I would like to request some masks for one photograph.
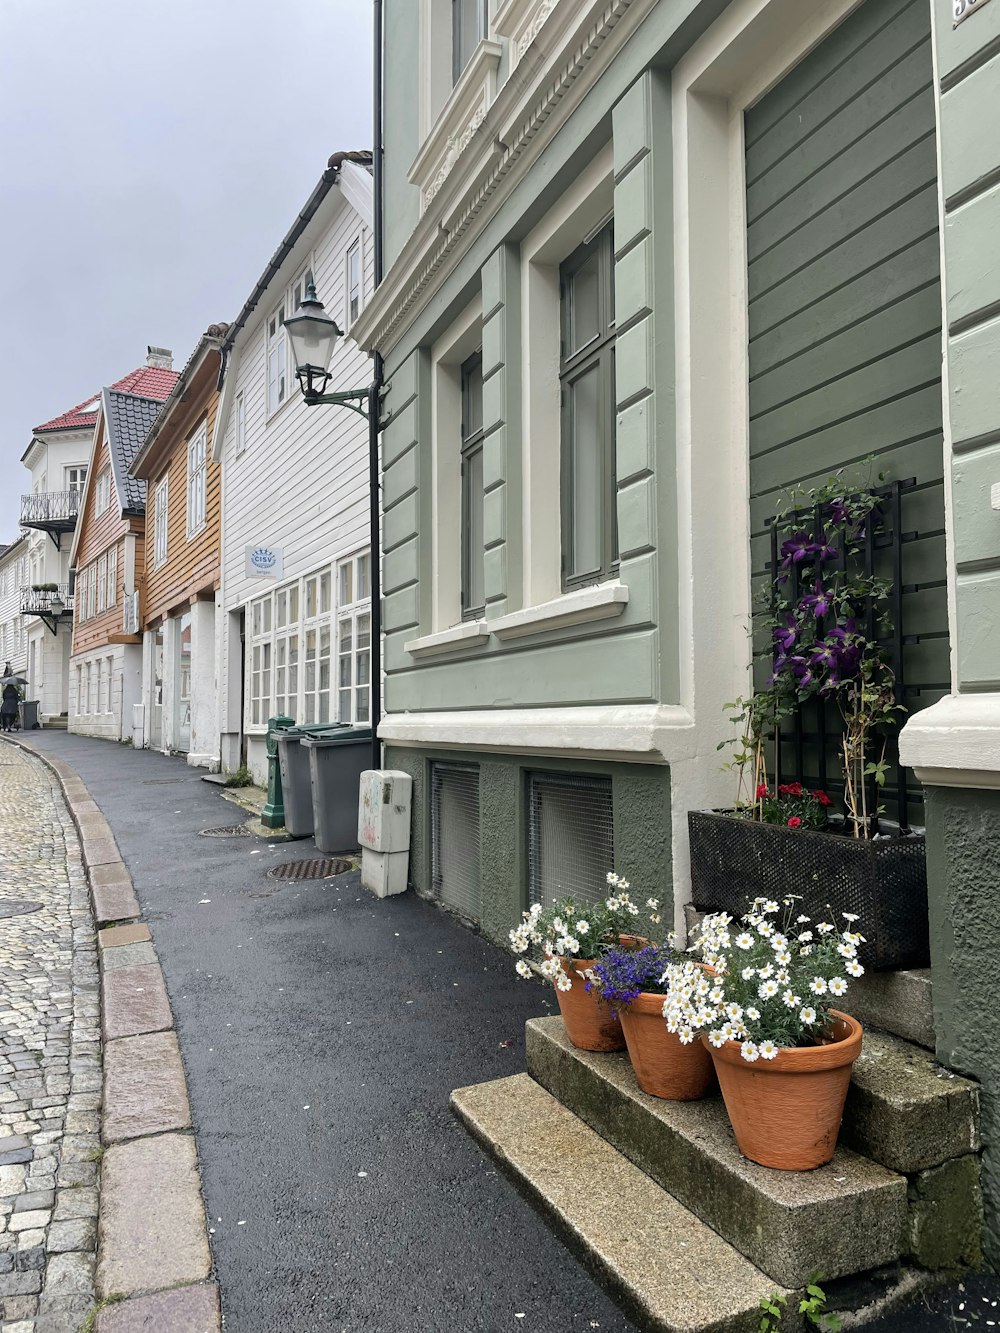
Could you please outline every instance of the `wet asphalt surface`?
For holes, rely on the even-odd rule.
[[[40,731],[29,738],[39,750],[60,755],[76,769],[111,824],[155,942],[171,1001],[186,1069],[226,1333],[345,1330],[349,1333],[498,1333],[502,1330],[625,1332],[634,1328],[454,1119],[447,1102],[453,1088],[524,1071],[524,1020],[552,1010],[545,990],[517,979],[507,955],[412,893],[380,902],[359,887],[357,874],[301,884],[266,879],[269,867],[317,854],[313,843],[201,838],[200,829],[242,823],[249,817],[182,761],[57,731]]]
[[[447,1100],[455,1087],[524,1071],[523,1022],[555,1008],[544,990],[516,979],[509,956],[413,893],[380,902],[359,887],[357,873],[301,884],[267,879],[269,867],[317,855],[313,842],[200,838],[201,829],[243,823],[248,816],[181,760],[55,731],[40,731],[29,742],[72,763],[107,816],[129,869],[165,975],[185,1063],[226,1333],[296,1333],[322,1329],[350,1333],[628,1332],[635,1329],[453,1118]],[[974,1276],[865,1326],[874,1333],[936,1333],[1000,1326],[1000,1280]]]

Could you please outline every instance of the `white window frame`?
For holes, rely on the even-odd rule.
[[[64,469],[65,487],[66,492],[74,492],[81,496],[84,492],[88,470],[88,464],[69,465]]]
[[[283,295],[281,301],[272,308],[265,323],[265,352],[266,408],[268,421],[272,418],[288,400],[288,348],[287,337],[282,321],[287,313],[287,295]]]
[[[234,408],[235,430],[235,455],[239,458],[246,450],[246,406],[244,390],[240,390],[236,396]]]
[[[113,670],[114,662],[114,657],[110,655],[105,658],[106,664],[107,683],[106,698],[106,712],[112,714],[114,710],[113,707],[113,682],[114,674]]]
[[[334,602],[333,571],[327,567],[305,577],[302,590],[301,673],[301,708],[303,721],[307,724],[333,721],[333,671],[334,643],[333,608]]]
[[[116,545],[107,552],[107,597],[106,602],[109,610],[116,605],[117,594],[118,549]]]
[[[106,467],[99,472],[96,483],[95,504],[95,515],[99,516],[106,512],[110,506],[110,468]]]
[[[248,733],[263,734],[266,730],[268,717],[272,715],[274,692],[273,665],[273,591],[260,596],[248,603],[246,615],[247,647],[247,680],[245,728]]]
[[[102,614],[107,608],[107,558],[105,554],[98,558],[97,565],[97,614]]]
[[[371,667],[372,663],[371,572],[370,551],[366,548],[337,563],[335,584],[337,599],[336,674],[337,720],[355,725],[371,725]],[[345,574],[349,574],[349,587],[345,587]]]
[[[88,618],[92,618],[97,614],[96,607],[97,564],[93,562],[87,567],[87,588]]]
[[[165,475],[156,486],[154,502],[154,554],[153,565],[154,569],[161,568],[166,562],[168,557],[169,527],[169,479]]]
[[[358,232],[346,251],[345,258],[344,303],[344,320],[345,332],[349,330],[359,317],[365,306],[365,252],[363,232]],[[352,280],[351,269],[353,256],[357,256],[358,270],[357,309],[352,315]]]
[[[187,443],[187,536],[189,540],[197,535],[205,528],[207,520],[207,468],[208,464],[207,443],[207,425],[203,423]]]

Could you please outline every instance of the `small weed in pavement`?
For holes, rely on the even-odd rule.
[[[242,766],[226,776],[225,786],[235,788],[253,786],[254,782],[253,776],[246,766]]]
[[[123,1293],[115,1292],[94,1305],[88,1312],[80,1326],[79,1333],[94,1333],[98,1314],[104,1309],[124,1301],[127,1296]]]

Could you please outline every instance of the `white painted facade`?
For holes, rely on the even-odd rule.
[[[337,696],[338,656],[356,635],[367,608],[357,594],[358,555],[367,551],[369,535],[367,425],[361,416],[345,407],[304,405],[295,380],[289,347],[285,346],[286,394],[280,405],[273,403],[274,381],[269,385],[269,355],[276,347],[268,326],[281,300],[287,308],[307,270],[312,273],[320,300],[342,329],[348,328],[348,254],[358,244],[363,258],[362,306],[372,290],[372,176],[363,166],[344,160],[337,179],[231,343],[213,443],[213,456],[223,464],[221,588],[217,600],[219,716],[222,768],[231,772],[246,762],[258,782],[266,781],[265,722],[276,709],[305,722],[340,717]],[[367,387],[372,373],[369,359],[347,335],[338,342],[332,361],[330,391]],[[280,554],[280,574],[248,575],[247,551],[267,546]],[[341,592],[340,563],[351,562],[351,603],[345,603]],[[308,656],[322,642],[326,659],[309,663]]]
[[[142,651],[138,645],[118,645],[110,644],[73,656],[69,672],[69,711],[73,732],[114,740],[127,740],[132,738],[133,706],[141,701],[141,679]]]
[[[21,534],[0,553],[0,671],[8,662],[12,671],[24,675],[27,669],[27,633],[26,618],[21,613],[21,589],[28,583],[28,540],[26,534]]]
[[[67,615],[54,634],[39,617],[26,616],[28,684],[26,698],[39,700],[39,716],[41,721],[67,717],[69,712],[69,664],[73,621]],[[33,495],[68,491],[72,480],[89,464],[93,435],[92,429],[76,429],[47,432],[34,436],[22,460],[31,475],[27,490]],[[27,535],[28,568],[25,586],[53,583],[61,588],[68,587],[72,533],[61,535],[59,550],[47,532],[29,528]]]

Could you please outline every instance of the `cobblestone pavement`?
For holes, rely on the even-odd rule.
[[[95,936],[78,838],[55,778],[40,761],[10,744],[0,744],[0,1293],[3,1333],[64,1333],[76,1329],[92,1304],[98,1204],[99,1112],[101,1093],[100,1018]]]

